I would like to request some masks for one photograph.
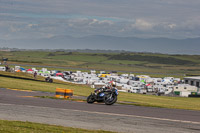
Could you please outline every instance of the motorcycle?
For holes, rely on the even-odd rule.
[[[116,88],[109,89],[105,88],[102,88],[94,90],[94,93],[91,93],[87,98],[87,103],[91,104],[95,102],[103,102],[107,105],[111,105],[115,103],[117,101],[118,91]]]
[[[53,83],[53,79],[49,77],[48,77],[44,79],[46,80],[44,81],[51,83]]]

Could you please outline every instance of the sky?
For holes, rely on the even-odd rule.
[[[32,39],[49,38],[57,36],[67,36],[80,37],[94,35],[104,35],[122,37],[158,38],[159,37],[180,39],[200,37],[200,0],[0,0],[0,40],[25,39]]]

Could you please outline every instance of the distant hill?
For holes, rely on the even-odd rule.
[[[0,47],[20,48],[27,49],[89,49],[110,50],[123,50],[137,52],[150,52],[157,53],[178,54],[200,54],[200,38],[179,39],[159,38],[151,38],[147,39],[132,37],[116,37],[112,36],[96,35],[92,35],[94,36],[89,36],[77,38],[69,36],[57,36],[50,38],[33,39],[13,40],[8,41],[2,40],[0,42]]]

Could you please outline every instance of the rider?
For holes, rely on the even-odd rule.
[[[111,81],[105,86],[104,86],[101,88],[96,89],[95,92],[96,95],[103,91],[111,89],[116,87],[116,82],[112,81]]]

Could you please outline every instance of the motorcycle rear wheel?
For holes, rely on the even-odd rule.
[[[95,99],[93,95],[92,94],[88,96],[87,99],[87,103],[91,104],[95,102]]]

